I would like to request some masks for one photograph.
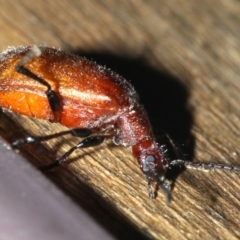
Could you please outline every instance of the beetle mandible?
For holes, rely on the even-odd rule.
[[[30,137],[13,142],[12,146],[17,148],[24,144],[43,141],[66,134],[70,134],[85,138],[48,167],[51,168],[60,164],[77,148],[91,147],[102,143],[105,139],[110,138],[117,145],[131,148],[140,168],[147,178],[149,194],[150,198],[155,198],[155,193],[151,187],[151,183],[155,182],[161,187],[169,202],[171,198],[171,184],[165,177],[167,170],[175,165],[201,169],[219,168],[240,171],[240,166],[228,166],[221,164],[190,162],[182,160],[170,160],[165,154],[162,148],[155,139],[152,130],[146,111],[139,102],[137,93],[131,84],[122,77],[107,69],[84,58],[51,48],[34,46],[30,47],[23,46],[16,48],[9,48],[0,54],[0,106],[18,113],[29,116],[57,122],[70,128],[69,131],[42,137]]]

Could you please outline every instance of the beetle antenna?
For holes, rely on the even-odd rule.
[[[170,166],[176,166],[185,167],[189,169],[204,170],[212,170],[217,169],[233,171],[240,171],[240,166],[238,165],[230,165],[219,163],[210,163],[196,162],[192,162],[179,159],[178,159],[170,162]]]

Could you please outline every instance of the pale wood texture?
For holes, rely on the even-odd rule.
[[[77,0],[65,1],[8,1],[0,0],[0,51],[8,46],[29,45],[41,43],[84,55],[106,65],[130,80],[139,92],[141,102],[145,105],[153,123],[154,129],[162,129],[170,134],[179,143],[191,142],[188,149],[188,158],[193,161],[214,162],[233,164],[240,164],[240,52],[240,2],[235,0],[169,1],[154,0],[150,1],[138,0],[127,1],[103,0],[81,1]],[[150,200],[147,193],[145,179],[128,149],[113,146],[112,142],[107,142],[103,146],[79,151],[65,165],[46,175],[50,178],[72,198],[119,238],[129,235],[134,239],[140,238],[167,239],[240,239],[240,174],[223,171],[204,172],[191,170],[186,170],[177,177],[172,193],[174,199],[169,207],[166,203],[165,197],[160,190],[156,200]],[[61,126],[14,115],[10,113],[1,113],[0,134],[9,141],[32,134],[40,135],[62,130]],[[48,163],[74,144],[71,136],[57,141],[50,141],[42,145],[25,146],[21,152],[36,166]]]

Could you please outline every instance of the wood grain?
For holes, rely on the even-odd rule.
[[[28,0],[22,0],[17,2],[0,0],[0,27],[1,31],[0,46],[1,51],[10,46],[29,45],[42,43],[85,56],[111,68],[131,81],[138,91],[142,102],[146,107],[156,132],[160,129],[168,133],[176,141],[187,145],[187,158],[192,161],[214,162],[240,165],[239,135],[240,131],[240,19],[240,2],[235,0],[171,1],[144,0],[118,1],[114,0],[70,1],[39,1],[34,3]],[[128,148],[115,147],[110,141],[101,146],[76,152],[67,163],[46,175],[60,187],[78,204],[82,206],[106,228],[119,238],[129,236],[133,238],[170,239],[240,239],[240,211],[240,174],[223,171],[204,172],[191,170],[186,170],[177,177],[172,193],[174,201],[168,206],[161,190],[156,200],[149,200],[145,180]],[[61,131],[64,127],[38,120],[22,117],[5,111],[1,114],[0,135],[9,141],[32,134],[39,135]],[[39,145],[25,146],[20,152],[36,166],[49,163],[79,140],[67,137]]]

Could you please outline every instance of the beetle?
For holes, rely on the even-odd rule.
[[[169,202],[171,198],[171,182],[166,179],[166,171],[175,166],[184,166],[189,168],[206,169],[216,168],[240,171],[240,166],[228,166],[223,164],[191,162],[179,159],[173,160],[168,158],[162,146],[158,144],[154,136],[146,111],[139,102],[137,93],[131,84],[121,76],[93,62],[79,56],[70,54],[60,50],[39,46],[27,47],[23,46],[16,48],[9,48],[0,54],[0,107],[28,116],[47,120],[59,123],[70,128],[71,130],[47,136],[30,137],[13,142],[12,147],[17,148],[24,144],[43,141],[66,134],[70,134],[85,138],[46,168],[50,169],[64,162],[75,149],[95,146],[100,144],[106,139],[111,138],[114,144],[132,148],[132,152],[147,180],[148,189],[150,198],[155,198],[155,193],[151,187],[151,182],[155,182],[161,187]]]

